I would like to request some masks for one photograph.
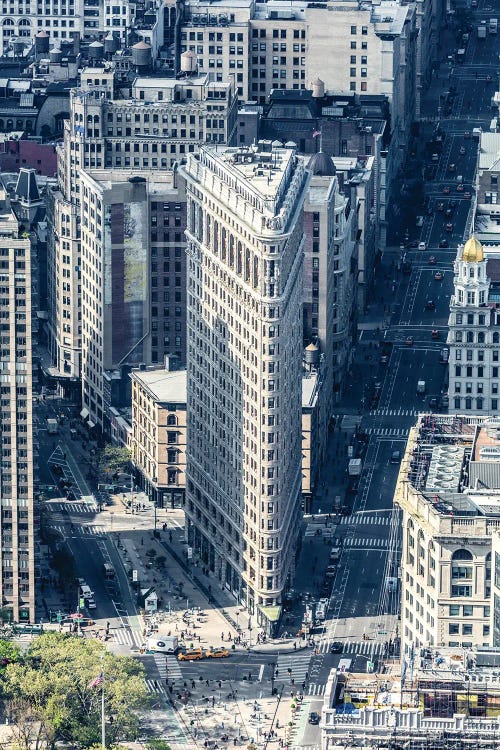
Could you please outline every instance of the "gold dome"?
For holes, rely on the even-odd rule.
[[[480,241],[476,239],[473,234],[465,244],[463,250],[462,256],[462,260],[468,262],[479,262],[484,260],[484,256],[483,247]]]

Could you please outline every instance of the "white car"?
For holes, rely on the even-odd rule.
[[[427,250],[426,249],[426,243],[424,242],[419,242],[418,246],[418,250],[423,251]]]

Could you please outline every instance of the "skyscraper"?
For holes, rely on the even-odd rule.
[[[187,535],[194,551],[224,585],[272,632],[272,621],[291,576],[300,524],[301,464],[301,390],[303,207],[308,172],[293,148],[272,148],[270,142],[262,142],[258,148],[201,148],[198,156],[191,155],[184,170],[187,181],[188,211],[187,219],[188,287],[187,315],[188,381]]]
[[[2,434],[0,495],[1,507],[0,533],[2,549],[2,562],[0,582],[1,606],[10,612],[13,621],[35,621],[35,575],[33,461],[32,402],[31,257],[30,237],[22,236],[18,221],[12,209],[7,191],[0,182],[0,303],[1,311],[0,334],[0,429]]]

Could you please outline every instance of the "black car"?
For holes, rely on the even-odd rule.
[[[310,713],[309,718],[309,723],[314,725],[318,725],[320,721],[320,715],[316,712],[314,711]]]
[[[333,642],[330,647],[330,653],[337,654],[343,653],[343,643],[339,642]]]
[[[435,310],[436,306],[434,301],[432,300],[428,300],[425,304],[425,310],[431,310],[431,311]]]
[[[439,243],[439,248],[448,248],[449,246],[449,244],[447,240],[446,239],[442,239]]]

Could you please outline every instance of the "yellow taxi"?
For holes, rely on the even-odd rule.
[[[191,649],[184,652],[180,652],[178,655],[178,660],[183,661],[200,660],[204,658],[204,654],[201,648]]]
[[[230,655],[228,650],[224,648],[220,647],[221,648],[211,648],[204,653],[207,658],[226,658]]]

